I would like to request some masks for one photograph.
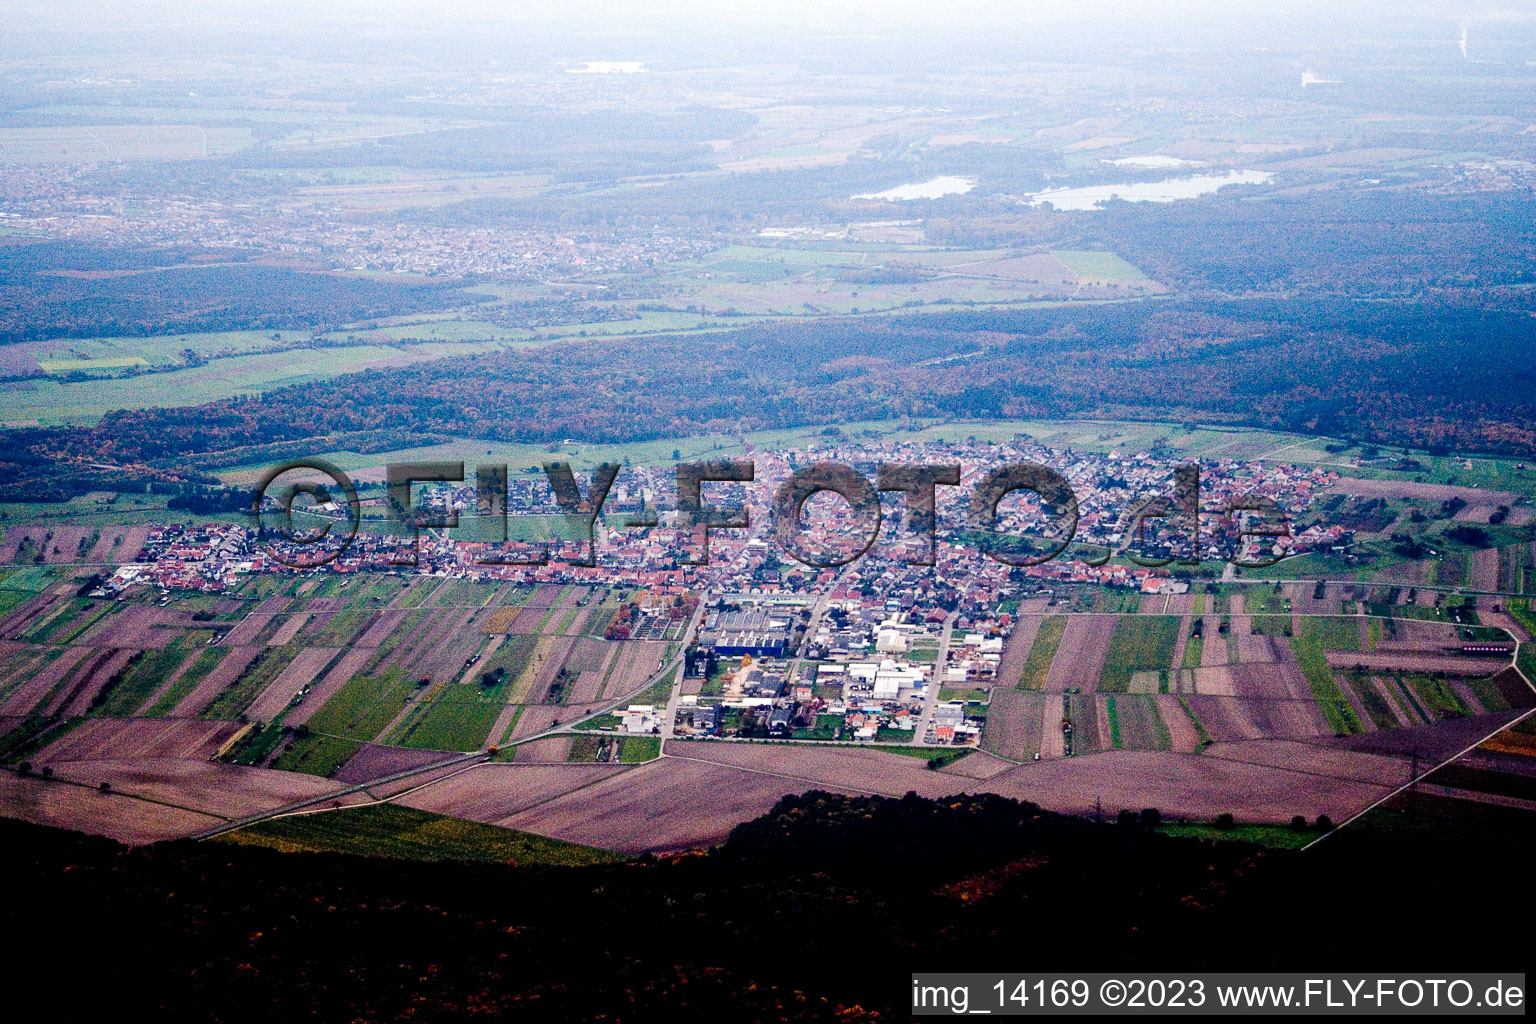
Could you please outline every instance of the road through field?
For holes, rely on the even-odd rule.
[[[928,733],[932,725],[946,668],[953,627],[958,617],[958,612],[951,612],[944,620],[939,646],[932,675],[926,690],[922,712],[916,731],[916,741],[920,744],[928,744]]]

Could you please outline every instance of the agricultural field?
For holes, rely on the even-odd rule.
[[[1156,615],[1124,615],[1118,622],[1105,655],[1104,666],[1098,687],[1101,692],[1167,692],[1167,674],[1170,668],[1180,620],[1172,616]]]
[[[613,732],[617,717],[598,713],[621,701],[666,704],[672,676],[655,677],[681,634],[677,625],[622,642],[604,638],[622,599],[604,585],[515,585],[422,575],[253,575],[221,595],[131,593],[125,600],[89,599],[81,588],[99,570],[135,558],[149,531],[129,518],[153,510],[104,495],[73,500],[51,518],[17,507],[0,552],[0,762],[81,773],[109,762],[162,789],[188,762],[244,774],[269,803],[290,778],[361,802],[346,789],[400,773],[420,773],[420,809],[444,814],[428,795],[457,792],[437,769],[480,751],[499,769],[604,773],[595,790],[513,809],[493,793],[475,796],[503,812],[485,822],[629,852],[712,840],[775,793],[820,784],[883,792],[862,762],[828,760],[827,750],[863,753],[847,741],[828,747],[836,715],[798,732],[803,744],[737,757],[734,745],[683,744]],[[1330,555],[1288,560],[1269,577],[1248,571],[1174,595],[1074,584],[1009,605],[1014,620],[992,690],[943,687],[941,699],[987,700],[982,753],[928,772],[919,746],[907,751],[934,793],[989,788],[1079,813],[1096,798],[1156,804],[1196,819],[1230,810],[1244,827],[1282,829],[1292,813],[1337,815],[1376,795],[1414,757],[1493,729],[1532,705],[1531,691],[1506,654],[1463,651],[1465,643],[1526,639],[1536,620],[1517,593],[1529,588],[1534,546],[1523,525],[1486,522],[1500,507],[1477,495],[1433,520],[1455,485],[1356,477],[1336,509],[1367,526],[1435,540],[1461,525],[1487,530],[1490,547],[1445,539],[1433,559],[1408,560],[1380,550],[1353,567]],[[1162,449],[1219,456],[1284,457],[1302,440],[1280,433],[1149,424],[1023,421],[994,424],[867,424],[873,436],[896,441],[1017,434],[1098,450]],[[737,438],[710,435],[631,446],[564,445],[579,466],[628,456],[656,465],[815,437],[815,431],[777,431]],[[396,453],[331,453],[363,474],[395,458],[485,459],[486,443],[461,439]],[[590,797],[607,793],[621,810],[656,804],[655,829],[638,829],[617,810],[577,822]],[[663,779],[697,780],[717,804],[706,810],[656,795]],[[61,350],[57,360],[155,360],[147,341],[136,351]],[[184,808],[187,833],[228,819],[230,811],[212,801]],[[549,457],[548,446],[489,444],[495,453],[524,468]],[[539,539],[557,529],[556,517],[529,517],[513,533]],[[233,465],[220,471],[233,482],[257,470]],[[936,657],[936,644],[913,650],[919,664]],[[1084,779],[1107,766],[1101,793]],[[1325,779],[1315,793],[1297,788],[1312,777]],[[56,374],[97,373],[60,364]],[[1308,564],[1329,579],[1306,580]]]
[[[605,734],[589,733],[573,737],[568,744],[565,760],[572,763],[606,763],[637,764],[652,760],[660,755],[661,741],[658,737],[644,736],[610,736]]]
[[[249,127],[205,127],[195,124],[106,124],[89,127],[75,126],[20,127],[0,129],[0,150],[5,164],[40,164],[102,160],[191,160],[230,155],[248,147],[255,141]]]
[[[696,259],[679,261],[645,285],[658,298],[645,303],[592,300],[569,322],[506,327],[486,321],[484,310],[460,298],[426,314],[350,324],[327,332],[249,330],[22,342],[9,353],[6,373],[25,385],[0,391],[0,422],[54,425],[93,424],[108,410],[192,405],[367,370],[568,340],[719,331],[758,323],[809,320],[823,316],[886,316],[936,308],[1027,308],[1076,302],[1135,301],[1164,293],[1165,289],[1115,253],[1069,250],[1054,254],[1016,254],[1006,250],[951,250],[921,243],[894,246],[853,240],[837,248],[783,241],[745,240]],[[481,298],[559,302],[567,298],[558,289],[486,286]],[[186,126],[135,126],[132,130],[180,130]],[[378,201],[378,185],[360,193]],[[419,184],[410,190],[420,200]]]
[[[505,863],[573,866],[618,861],[624,857],[601,850],[389,803],[329,813],[319,813],[272,819],[219,837],[220,842],[269,848],[289,853],[344,853],[418,860],[467,860]]]
[[[1276,770],[1312,772],[1329,761],[1322,751],[1334,743],[1387,756],[1437,749],[1485,723],[1487,729],[1536,704],[1531,687],[1510,669],[1510,653],[1466,654],[1461,645],[1476,641],[1510,642],[1522,616],[1536,621],[1520,602],[1511,602],[1508,616],[1477,610],[1478,601],[1451,597],[1425,607],[1414,588],[1356,584],[1212,584],[1211,592],[1137,602],[1133,611],[1106,612],[1112,601],[1075,591],[1060,598],[1070,615],[1021,615],[1004,651],[1000,682],[1017,676],[1021,685],[996,689],[983,736],[983,749],[1014,761],[1043,763],[1135,751],[1267,764]]]
[[[1473,836],[1486,843],[1515,846],[1529,833],[1536,810],[1536,720],[1528,715],[1487,737],[1451,761],[1428,773],[1421,781],[1368,813],[1350,827],[1382,833],[1400,842],[1421,838],[1440,839],[1449,832],[1459,837]]]
[[[1467,21],[1350,6],[1294,24],[1270,14],[1179,23],[1061,8],[852,16],[819,4],[810,20],[777,10],[741,37],[647,23],[644,14],[574,20],[565,11],[521,4],[472,21],[450,11],[383,11],[360,32],[330,4],[281,23],[41,6],[7,19],[10,90],[0,131],[0,425],[11,432],[0,505],[0,815],[138,844],[170,843],[163,853],[45,835],[38,849],[79,852],[47,863],[17,843],[28,900],[24,955],[68,970],[89,962],[120,1011],[141,986],[183,1006],[229,989],[306,1005],[312,1017],[380,1020],[432,1013],[643,1019],[682,996],[703,1017],[718,999],[748,1017],[901,1017],[862,999],[860,961],[889,961],[911,926],[954,954],[998,946],[989,922],[1064,930],[1128,963],[1147,952],[1272,960],[1327,916],[1353,925],[1325,929],[1332,946],[1379,950],[1354,936],[1458,934],[1440,925],[1451,885],[1406,884],[1358,870],[1364,859],[1290,853],[1363,813],[1407,834],[1456,831],[1520,850],[1536,810],[1536,379],[1529,373],[1532,291],[1530,85],[1536,22],[1467,7]],[[897,551],[923,495],[878,487],[879,531],[861,565],[802,566],[759,502],[810,461],[842,461],[878,481],[894,463],[961,464],[963,484],[937,489],[940,524],[931,566]],[[250,487],[281,460],[321,457],[362,487],[362,543],[327,568],[286,571]],[[595,568],[555,545],[544,565],[493,568],[456,543],[574,536],[571,517],[548,514],[541,463],[628,466],[603,523],[608,547]],[[714,565],[677,566],[674,551],[711,528],[674,506],[677,462],[754,458],[752,485],[699,492],[750,496],[747,528],[719,528]],[[420,487],[420,508],[462,513],[451,529],[427,526],[420,565],[392,564],[382,537],[416,530],[389,513],[387,467],[406,462],[464,463],[464,488]],[[1260,568],[1224,563],[1246,497],[1271,496],[1286,509],[1300,554]],[[1077,488],[1073,539],[1015,487],[1005,507],[978,486],[999,463],[1048,463]],[[1148,575],[1139,558],[1185,538],[1173,520],[1138,531],[1175,462],[1199,461],[1195,548]],[[374,936],[291,940],[304,921],[426,922],[425,939],[470,935],[469,959]],[[1015,567],[971,549],[990,535],[1069,544],[1061,562]],[[818,499],[806,534],[851,537],[873,509]],[[1382,848],[1438,877],[1503,877],[1438,855],[1438,847]],[[476,464],[506,464],[513,517],[476,500]],[[124,944],[124,906],[162,907],[167,941]],[[255,527],[254,538],[154,529],[201,520]],[[313,490],[292,518],[334,528],[336,507]],[[486,900],[448,876],[485,881],[530,867]],[[259,885],[237,869],[250,860],[303,883]],[[657,514],[655,530],[621,529],[615,506]],[[810,943],[750,941],[815,921]],[[805,961],[835,963],[784,1000]],[[858,845],[899,854],[883,875]],[[716,632],[697,650],[693,610]]]
[[[570,463],[575,471],[588,472],[599,463],[629,461],[634,465],[654,465],[740,453],[741,441],[720,435],[701,436],[631,444],[563,444],[553,453],[548,445],[510,443],[460,438],[432,444],[381,452],[362,453],[341,449],[315,453],[360,480],[380,479],[387,464],[418,461],[453,461],[506,463],[513,474],[535,469],[555,456]],[[534,516],[511,516],[508,528],[510,539],[543,539],[554,534],[564,517]],[[217,475],[228,484],[247,485],[256,482],[271,463],[263,462],[251,465],[235,464],[214,468]],[[461,516],[459,531],[466,540],[474,537],[481,528],[473,524],[477,516]],[[524,519],[536,521],[522,528],[524,536],[519,537],[517,522]]]
[[[937,304],[992,307],[1069,301],[1136,298],[1159,294],[1165,290],[1117,255],[1106,252],[1016,253],[1006,250],[936,250],[920,244],[830,246],[786,241],[739,243],[674,269],[665,280],[674,289],[672,301],[709,314],[742,317],[782,317],[832,314],[851,315],[901,311]]]
[[[232,764],[340,779],[353,759],[384,767],[422,763],[420,757],[478,750],[548,728],[645,687],[667,651],[664,641],[607,641],[599,637],[618,605],[607,588],[531,587],[418,577],[253,577],[223,598],[175,593],[156,603],[142,590],[120,600],[79,598],[80,581],[65,566],[31,565],[3,570],[0,642],[11,655],[0,675],[0,758],[11,764],[43,756],[87,721],[228,723],[233,727],[216,749],[203,752]],[[613,753],[626,764],[652,756],[641,742]],[[11,536],[47,549],[54,534],[18,538]]]
[[[1027,648],[1028,652],[1020,669],[1018,688],[1026,690],[1043,688],[1051,665],[1055,657],[1067,624],[1067,619],[1062,616],[1049,616],[1038,622],[1032,644]]]
[[[1339,814],[1376,795],[1418,743],[1428,757],[1441,730],[1473,729],[1520,713],[1532,704],[1531,689],[1500,660],[1453,652],[1464,639],[1500,637],[1532,617],[1522,603],[1497,613],[1466,602],[1422,606],[1412,588],[1346,584],[1224,584],[1214,592],[1111,604],[1089,594],[1085,606],[1137,609],[1062,613],[1029,601],[1006,645],[983,739],[986,752],[933,772],[922,767],[929,750],[876,753],[852,747],[671,743],[603,731],[617,719],[598,715],[584,732],[550,732],[621,699],[665,704],[672,677],[648,685],[667,654],[666,641],[606,641],[600,635],[614,598],[603,587],[520,587],[423,577],[254,577],[225,596],[173,595],[165,602],[84,600],[69,565],[27,564],[4,570],[0,590],[18,595],[0,618],[0,642],[10,656],[0,674],[0,759],[73,774],[110,771],[117,785],[158,793],[191,764],[248,773],[261,807],[291,791],[264,780],[304,779],[337,792],[405,771],[423,780],[404,799],[418,809],[629,853],[712,841],[784,793],[822,784],[865,791],[998,791],[1076,812],[1094,797],[1159,806],[1198,822],[1225,810],[1257,828],[1299,814]],[[476,856],[438,820],[330,830],[337,821],[365,822],[374,809],[276,819],[234,838],[295,849],[395,849],[400,856]],[[536,805],[482,788],[492,770],[536,773],[506,777],[547,781],[554,797]],[[233,812],[214,801],[186,809],[185,831],[211,827]],[[498,762],[461,775],[454,759],[499,745]],[[166,819],[131,826],[145,836],[174,825]],[[638,831],[626,815],[643,805],[650,825]],[[1203,781],[1191,786],[1188,758],[1196,758]]]
[[[33,357],[39,377],[28,379],[26,387],[0,390],[0,418],[7,422],[53,425],[92,424],[106,411],[197,404],[376,368],[402,366],[421,361],[500,350],[501,341],[425,341],[406,343],[387,338],[369,343],[286,347],[275,341],[263,349],[250,341],[251,332],[239,332],[224,345],[225,336],[172,336],[155,339],[102,339],[86,342],[40,343],[66,346],[41,350],[42,358]],[[207,347],[211,354],[188,366],[181,349]]]

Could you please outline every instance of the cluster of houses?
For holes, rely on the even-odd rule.
[[[235,524],[213,523],[176,524],[152,527],[135,563],[121,566],[96,589],[101,596],[115,595],[135,585],[147,584],[166,590],[221,592],[237,585],[244,574],[259,570],[265,564],[265,556],[257,549],[252,531]]]
[[[1080,455],[1027,444],[838,442],[805,451],[759,453],[755,481],[710,486],[751,511],[751,529],[709,531],[710,563],[696,566],[681,554],[705,543],[703,528],[682,529],[668,508],[676,480],[669,467],[626,469],[615,483],[605,513],[655,514],[657,525],[641,529],[616,526],[617,514],[597,519],[595,552],[579,540],[543,542],[544,559],[508,558],[502,545],[464,538],[466,530],[423,530],[415,543],[397,533],[360,532],[340,558],[314,571],[417,573],[490,581],[596,584],[633,590],[615,638],[677,639],[700,598],[706,607],[688,658],[680,712],[670,724],[664,707],[637,704],[618,713],[621,732],[757,738],[970,745],[977,742],[1018,603],[1072,584],[1092,584],[1156,594],[1187,591],[1189,575],[1114,559],[1097,565],[1073,552],[1035,566],[1013,566],[988,558],[943,525],[964,523],[960,499],[981,472],[1003,460],[1051,464],[1071,482],[1078,496],[1080,539],[1124,554],[1131,542],[1177,554],[1179,525],[1168,518],[1131,538],[1125,531],[1123,509],[1173,489],[1175,462],[1151,455]],[[960,462],[962,486],[939,488],[935,537],[904,535],[900,501],[886,517],[887,529],[863,557],[836,567],[815,567],[789,558],[775,542],[766,510],[776,485],[797,467],[816,460],[841,461],[873,476],[880,462]],[[214,591],[235,587],[244,573],[293,571],[282,563],[296,553],[241,525],[210,523],[156,527],[138,560],[100,584],[105,595],[136,585]],[[1299,512],[1335,477],[1323,470],[1221,460],[1206,466],[1200,493],[1206,510],[1239,496],[1259,496]],[[811,549],[859,539],[860,521],[840,498],[803,520],[803,539]],[[509,480],[509,509],[515,514],[551,516],[557,512],[542,473]],[[1289,552],[1339,546],[1349,532],[1317,522],[1274,542]],[[421,503],[474,515],[478,495],[469,485],[422,489]],[[1204,514],[1198,544],[1201,557],[1222,557],[1239,524]],[[1052,525],[1042,508],[1026,503],[1010,510],[1008,527],[1048,535]]]
[[[620,473],[596,526],[596,552],[580,539],[545,541],[538,563],[485,540],[464,540],[471,530],[422,530],[417,540],[365,527],[337,559],[314,571],[415,573],[524,584],[593,584],[641,590],[661,604],[702,594],[745,595],[753,608],[712,610],[703,627],[712,652],[727,658],[783,659],[799,648],[810,596],[824,595],[828,609],[804,641],[807,660],[835,663],[867,650],[893,655],[871,631],[897,613],[904,623],[936,631],[949,616],[964,633],[995,617],[1011,603],[1058,583],[1093,584],[1151,593],[1175,593],[1187,587],[1188,572],[1135,565],[1120,557],[1101,565],[1074,548],[1041,565],[1015,567],[987,558],[949,528],[964,521],[963,497],[980,473],[1002,461],[1034,461],[1055,467],[1072,483],[1079,503],[1079,539],[1124,553],[1130,540],[1123,531],[1124,511],[1149,496],[1172,492],[1177,461],[1156,455],[1057,451],[1027,442],[921,442],[842,438],[798,451],[757,452],[754,482],[708,484],[708,500],[744,504],[752,514],[751,530],[709,530],[710,563],[692,566],[681,554],[703,547],[703,528],[681,529],[669,510],[677,481],[670,467],[629,467]],[[964,468],[960,487],[937,487],[939,529],[932,543],[905,530],[900,501],[892,503],[882,533],[865,556],[844,567],[822,568],[795,561],[775,544],[767,511],[774,490],[795,468],[819,460],[844,462],[872,476],[881,462],[958,463]],[[206,523],[157,526],[137,563],[120,571],[107,585],[114,589],[144,583],[168,589],[222,590],[236,585],[244,573],[294,571],[286,566],[305,550],[235,524]],[[1329,470],[1217,459],[1202,466],[1201,507],[1212,510],[1239,496],[1262,496],[1298,513],[1337,476]],[[820,515],[805,517],[804,541],[811,548],[833,544],[861,528],[844,501],[828,498]],[[543,473],[524,473],[508,481],[510,513],[549,516],[557,509]],[[1273,542],[1289,553],[1336,547],[1349,540],[1348,530],[1316,522]],[[478,496],[472,483],[451,487],[420,487],[420,501],[474,515]],[[1235,523],[1208,513],[1201,518],[1201,556],[1220,557]],[[1150,519],[1147,543],[1172,550],[1177,521]],[[1014,527],[1042,526],[1043,512],[1026,506],[1011,513]],[[676,616],[658,613],[627,628],[663,632]],[[617,525],[623,514],[654,514],[659,525],[636,529]],[[985,678],[984,661],[966,654],[968,679]],[[767,683],[753,679],[746,687],[766,691]],[[953,659],[946,676],[962,665]]]
[[[968,696],[991,686],[1003,648],[1002,623],[989,622],[983,630],[952,634],[947,662],[938,661],[947,615],[910,614],[896,603],[849,594],[824,601],[818,614],[811,603],[773,596],[753,600],[737,595],[712,600],[695,646],[687,653],[683,699],[674,727],[679,736],[756,738],[862,742],[912,742],[924,719],[924,705],[934,704],[927,742],[966,744],[979,740],[984,699],[941,701],[937,691],[952,685],[968,689]]]
[[[745,505],[755,526],[748,531],[715,528],[708,533],[709,564],[690,564],[704,554],[705,530],[679,528],[673,506],[677,479],[670,466],[626,467],[615,481],[595,528],[595,545],[575,538],[507,546],[488,540],[483,530],[423,530],[415,548],[401,535],[364,528],[328,571],[409,571],[528,583],[593,583],[694,591],[803,594],[825,587],[836,573],[800,563],[773,543],[767,512],[779,483],[797,468],[819,461],[840,461],[873,477],[880,463],[961,464],[961,486],[936,488],[938,526],[932,540],[907,528],[898,502],[889,509],[883,529],[861,562],[875,572],[866,582],[883,587],[910,577],[918,588],[948,579],[957,599],[985,605],[1011,568],[982,556],[963,532],[966,496],[983,473],[1005,461],[1034,461],[1054,468],[1070,482],[1077,497],[1078,517],[1074,545],[1028,573],[1031,578],[1143,589],[1149,579],[1168,578],[1174,570],[1146,568],[1119,557],[1099,566],[1103,551],[1157,557],[1197,558],[1210,570],[1236,551],[1244,514],[1226,511],[1234,499],[1267,499],[1296,518],[1338,475],[1322,468],[1222,459],[1201,464],[1199,537],[1192,540],[1186,516],[1136,518],[1150,497],[1173,495],[1178,460],[1146,452],[1101,454],[1054,450],[1030,443],[841,441],[796,451],[756,453],[753,483],[708,483],[706,498],[724,508]],[[829,499],[801,524],[805,549],[860,548],[866,526],[841,499]],[[512,515],[553,517],[559,509],[541,472],[513,474],[508,481],[508,511]],[[1335,547],[1348,540],[1348,530],[1315,523],[1290,536],[1263,539],[1263,549],[1284,554]],[[419,504],[474,516],[480,500],[472,481],[450,487],[420,487]],[[1049,538],[1060,528],[1041,508],[1023,501],[1007,511],[1005,527]],[[282,568],[257,550],[250,569]],[[655,526],[629,528],[619,523],[629,517],[655,519]]]
[[[525,226],[427,223],[402,220],[360,224],[343,204],[250,202],[237,193],[191,197],[136,194],[130,202],[119,194],[82,187],[79,175],[28,174],[27,190],[9,195],[4,217],[12,231],[36,236],[122,245],[189,245],[256,250],[286,257],[324,260],[336,269],[374,270],[427,276],[485,274],[511,279],[568,281],[571,277],[631,272],[671,261],[697,257],[718,248],[718,241],[655,228],[649,232],[613,231],[570,233]]]

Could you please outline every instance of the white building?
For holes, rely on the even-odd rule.
[[[655,730],[660,724],[660,719],[654,705],[630,705],[624,712],[620,713],[621,725],[621,731],[628,733],[649,733]]]

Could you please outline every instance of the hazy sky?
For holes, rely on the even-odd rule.
[[[497,0],[330,0],[320,3],[278,0],[18,0],[11,0],[6,18],[12,22],[111,28],[271,24],[317,21],[333,23],[439,27],[449,24],[539,23],[569,27],[633,24],[709,25],[728,21],[813,27],[896,28],[912,26],[984,27],[1008,24],[1119,19],[1229,23],[1281,19],[1349,20],[1374,16],[1496,20],[1533,17],[1527,5],[1470,0],[966,0],[730,0],[562,0],[558,3]]]
[[[888,38],[902,47],[906,59],[960,43],[993,60],[1012,51],[1025,60],[1068,48],[1183,49],[1227,54],[1241,48],[1347,47],[1357,39],[1455,40],[1466,22],[1485,37],[1502,23],[1536,20],[1536,7],[1477,0],[887,0],[558,0],[438,0],[10,0],[0,40],[0,60],[77,51],[124,57],[149,53],[191,56],[223,52],[372,56],[503,52],[510,59],[564,58],[649,59],[672,55],[685,64],[708,60],[726,48],[738,62],[789,60],[796,47],[847,37]]]

